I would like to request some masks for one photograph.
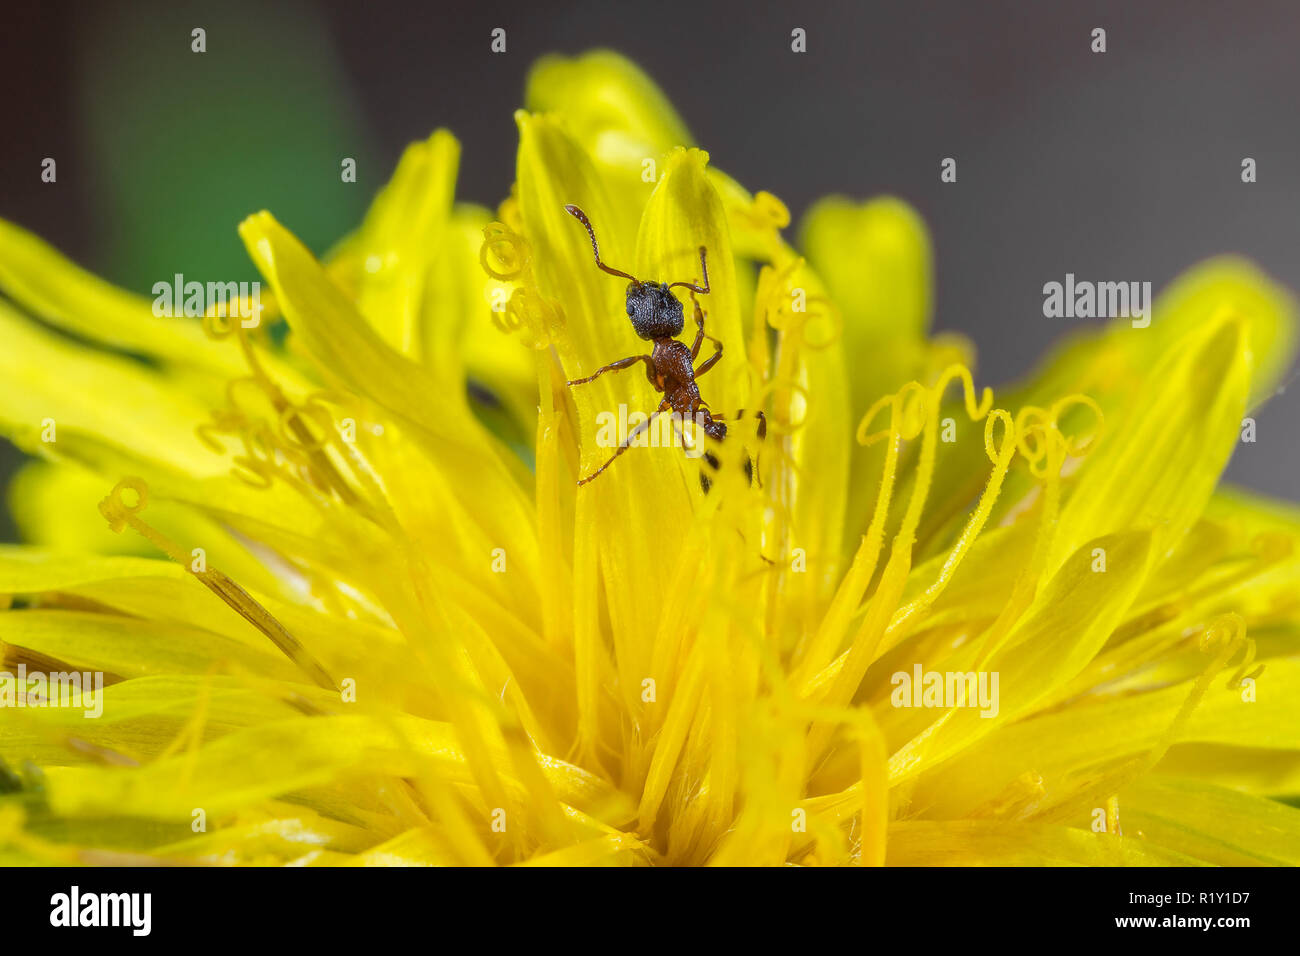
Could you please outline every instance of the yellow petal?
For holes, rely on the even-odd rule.
[[[1189,332],[1224,315],[1232,316],[1244,324],[1243,346],[1250,364],[1251,389],[1249,403],[1252,408],[1269,396],[1290,365],[1296,351],[1297,307],[1293,295],[1249,262],[1232,256],[1208,260],[1186,271],[1160,294],[1153,306],[1152,328],[1125,330],[1122,321],[1112,334],[1136,341],[1139,332],[1153,333],[1142,340],[1148,362],[1153,362]]]
[[[111,486],[111,481],[76,465],[34,461],[25,464],[15,475],[9,489],[8,503],[23,541],[54,551],[88,554],[131,554],[154,557],[158,550],[141,536],[112,533],[97,506]],[[150,505],[150,521],[172,540],[184,543],[192,554],[194,547],[202,547],[205,561],[218,567],[249,588],[280,594],[285,584],[267,569],[264,561],[256,557],[224,527],[187,506],[160,500]]]
[[[527,78],[525,105],[529,111],[562,114],[569,130],[598,163],[626,173],[639,173],[644,158],[656,158],[673,147],[690,144],[691,139],[672,105],[649,78],[627,59],[611,51],[598,50],[573,58],[550,55],[538,60]]]
[[[859,204],[836,196],[819,201],[808,213],[802,225],[801,245],[845,317],[846,349],[869,368],[908,357],[868,351],[885,341],[905,348],[925,334],[931,317],[932,258],[928,233],[918,214],[907,203],[892,197],[881,197]],[[878,382],[864,373],[862,386],[875,392],[862,394],[870,401],[901,386],[907,379]]]
[[[6,346],[0,353],[0,379],[6,383],[0,394],[0,428],[23,447],[58,454],[60,437],[78,432],[106,437],[115,445],[147,460],[194,475],[211,475],[226,471],[227,463],[200,442],[193,428],[207,417],[207,407],[174,386],[163,374],[131,359],[94,352],[37,327],[0,302],[0,335]]]
[[[75,265],[34,235],[9,222],[0,219],[0,288],[19,304],[59,328],[95,342],[187,366],[196,366],[223,377],[242,373],[236,352],[214,348],[197,321],[186,317],[157,317],[149,300],[117,288]]]
[[[1126,789],[1120,796],[1120,818],[1126,834],[1140,831],[1144,840],[1219,866],[1300,866],[1300,811],[1281,803],[1197,782],[1152,775]]]
[[[1187,683],[1136,694],[1121,694],[1083,701],[1077,706],[1042,714],[996,730],[921,783],[914,798],[936,816],[961,816],[995,802],[1027,769],[1042,779],[1046,794],[1058,800],[1097,773],[1099,767],[1131,756],[1151,752],[1174,722],[1190,691]],[[1262,767],[1268,749],[1300,751],[1300,723],[1294,719],[1294,694],[1300,686],[1300,665],[1293,661],[1272,661],[1260,679],[1258,701],[1246,704],[1238,692],[1224,688],[1225,678],[1218,678],[1181,730],[1179,741],[1261,749],[1255,766]]]
[[[910,205],[888,196],[858,204],[833,196],[816,203],[802,223],[801,245],[840,313],[842,353],[852,374],[848,376],[852,416],[858,420],[879,397],[894,392],[913,379],[925,380],[925,363],[929,354],[923,340],[930,320],[932,273],[930,242],[925,225]],[[853,546],[870,519],[884,456],[884,447],[853,444],[850,485],[844,539]]]
[[[391,180],[374,200],[359,231],[349,244],[349,252],[358,260],[360,280],[357,305],[381,338],[391,347],[406,355],[420,354],[425,295],[430,293],[428,268],[448,239],[460,145],[449,132],[439,129],[426,140],[407,147]]]
[[[711,292],[697,298],[706,313],[706,331],[723,342],[723,357],[700,386],[711,407],[724,416],[743,407],[747,391],[744,342],[735,269],[728,224],[721,202],[706,174],[708,154],[698,150],[676,150],[667,157],[664,174],[645,207],[638,232],[634,272],[641,280],[702,283],[700,248],[705,248]],[[690,298],[685,303],[686,326],[681,338],[690,343],[696,335]],[[711,347],[702,349],[697,366],[712,354]]]
[[[967,706],[951,710],[893,754],[889,765],[894,781],[917,772],[923,766],[933,766],[1004,724],[1023,715],[1038,701],[1078,672],[1104,643],[1136,595],[1150,561],[1150,535],[1145,532],[1132,532],[1088,542],[1068,559],[1006,640],[1004,649],[978,668],[999,676],[998,713],[984,718],[982,708]],[[952,660],[926,663],[927,669],[965,672],[977,669],[971,665],[979,655],[962,651]],[[1110,560],[1107,573],[1094,573],[1093,547],[1105,548]],[[909,711],[895,708],[881,722],[886,729]]]
[[[197,628],[110,615],[69,611],[24,610],[4,612],[5,643],[65,662],[80,670],[101,671],[125,678],[177,674],[202,674],[213,668],[237,668],[278,680],[293,681],[303,679],[295,666],[270,648],[265,652]]]
[[[1198,863],[1194,859],[1169,849],[1133,838],[1117,838],[1107,834],[1048,824],[1024,824],[978,821],[915,821],[896,824],[890,828],[887,864],[893,866],[1189,866]]]
[[[1237,441],[1250,385],[1249,341],[1242,321],[1228,317],[1196,329],[1180,341],[1153,370],[1142,391],[1114,421],[1108,421],[1100,445],[1086,460],[1078,483],[1062,512],[1052,567],[1087,538],[1124,528],[1151,528],[1156,534],[1156,554],[1163,557],[1202,512]]]

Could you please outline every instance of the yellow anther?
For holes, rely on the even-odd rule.
[[[901,437],[905,440],[914,439],[925,429],[932,393],[918,382],[913,381],[904,386],[898,393],[900,404],[899,428]]]
[[[1257,652],[1256,642],[1250,638],[1246,638],[1245,643],[1246,650],[1242,661],[1229,680],[1226,686],[1228,690],[1235,690],[1241,688],[1246,680],[1254,680],[1262,673],[1266,665],[1262,664],[1253,670],[1249,671],[1250,665],[1254,662]]]
[[[563,313],[556,305],[548,301],[531,287],[530,277],[525,277],[526,284],[514,290],[503,313],[493,312],[493,320],[499,330],[509,335],[520,329],[527,329],[530,338],[523,340],[523,344],[536,350],[546,349],[551,343],[551,332],[563,326]]]
[[[1081,457],[1093,449],[1100,436],[1104,415],[1097,403],[1086,395],[1077,393],[1058,399],[1048,410],[1037,406],[1024,406],[1017,415],[1015,421],[1016,441],[1034,476],[1042,478],[1058,474],[1067,457]],[[1092,431],[1081,437],[1064,435],[1059,426],[1060,417],[1077,406],[1088,407],[1097,419]]]
[[[500,281],[509,281],[518,277],[523,270],[527,261],[527,247],[524,239],[501,222],[492,222],[483,228],[484,240],[480,248],[480,264],[488,275]]]
[[[1023,406],[1017,414],[1015,420],[1015,431],[1018,448],[1022,456],[1034,467],[1046,457],[1050,417],[1048,411],[1036,406]]]
[[[241,587],[221,571],[210,566],[203,570],[191,570],[192,574],[230,607],[265,635],[288,657],[320,686],[329,689],[338,689],[334,682],[321,666],[283,626],[258,602]],[[119,532],[128,525],[182,566],[189,566],[190,554],[136,515],[148,504],[148,486],[142,478],[128,477],[121,480],[98,506],[113,531]],[[134,501],[128,500],[129,493],[134,493]]]
[[[824,337],[816,338],[807,335],[807,330],[812,324],[806,318],[804,328],[804,346],[811,350],[818,351],[827,349],[839,342],[843,334],[843,315],[829,298],[822,296],[812,296],[808,302],[817,306],[817,310],[806,313],[811,317],[824,319],[827,331]]]
[[[994,409],[985,421],[984,436],[985,451],[991,462],[998,463],[1004,459],[1004,454],[1007,462],[1016,449],[1016,434],[1014,421],[1009,413],[1003,409]],[[997,445],[994,436],[996,424],[1001,424],[1003,428],[1002,443]]]
[[[891,428],[886,428],[876,432],[867,432],[867,430],[882,410],[892,405],[896,399],[896,395],[890,394],[881,397],[869,408],[860,421],[855,436],[858,443],[864,446],[869,446],[891,435]]]
[[[334,429],[333,419],[328,410],[313,399],[309,398],[299,405],[290,404],[283,409],[278,419],[278,436],[285,445],[299,452],[310,452],[322,450],[330,443]],[[314,420],[321,430],[319,436],[312,435],[306,424],[308,417]],[[291,426],[295,420],[300,427],[296,429]]]
[[[960,381],[962,385],[964,405],[968,416],[972,421],[979,421],[987,415],[992,406],[994,398],[992,389],[986,386],[980,394],[978,401],[976,400],[972,374],[968,366],[961,364],[951,364],[941,373],[934,388],[936,399],[941,399],[949,384],[954,381]]]
[[[1023,819],[1032,815],[1038,808],[1047,791],[1042,773],[1031,770],[1023,773],[1011,781],[993,798],[971,811],[970,817],[988,819]]]
[[[799,398],[805,414],[797,420],[791,421],[785,417],[785,412],[774,404],[773,413],[769,416],[768,427],[774,434],[783,435],[792,433],[803,427],[806,422],[810,393],[805,386],[789,378],[777,377],[767,381],[752,400],[753,406],[760,408],[765,407],[768,397],[775,396],[778,390],[787,390],[793,394],[788,396],[790,406],[795,405],[795,397]]]
[[[773,329],[785,331],[802,324],[802,317],[807,313],[794,311],[793,299],[796,292],[802,289],[801,283],[795,279],[804,264],[803,258],[792,258],[780,267],[766,266],[762,270],[757,298],[762,304],[767,324]]]
[[[869,446],[896,433],[904,440],[914,439],[923,429],[925,424],[926,400],[930,390],[913,380],[897,392],[883,396],[872,405],[860,420],[855,436],[858,443],[864,446]],[[890,407],[890,426],[870,434],[867,430],[885,407]]]
[[[1063,415],[1073,408],[1081,406],[1086,407],[1092,411],[1095,417],[1094,429],[1080,438],[1064,435],[1067,454],[1073,457],[1081,457],[1091,451],[1100,439],[1104,425],[1104,413],[1098,404],[1089,396],[1079,393],[1074,393],[1058,400],[1052,405],[1049,414],[1053,427],[1059,431],[1059,423]]]
[[[492,309],[492,322],[500,331],[506,334],[511,334],[526,326],[525,318],[527,309],[526,300],[528,294],[525,289],[520,288],[514,290],[504,309]]]
[[[760,191],[755,194],[751,208],[751,213],[756,223],[780,230],[789,226],[791,219],[788,208],[779,198],[767,191]]]
[[[214,340],[221,340],[226,338],[236,329],[236,324],[230,316],[218,315],[214,309],[210,309],[201,319],[201,323],[204,333]]]
[[[110,529],[116,533],[120,533],[130,521],[130,517],[141,511],[148,504],[148,487],[144,480],[137,477],[127,477],[118,482],[106,498],[99,503],[99,510],[108,522]],[[135,497],[134,504],[127,500],[127,492],[133,492]]]
[[[1227,614],[1213,620],[1200,635],[1199,645],[1202,652],[1211,653],[1221,650],[1243,638],[1245,633],[1245,623],[1243,618],[1236,614]]]

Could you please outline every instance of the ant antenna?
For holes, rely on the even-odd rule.
[[[564,208],[571,215],[579,221],[585,228],[590,237],[597,266],[603,271],[612,275],[628,279],[633,282],[640,282],[634,276],[608,266],[601,261],[597,241],[592,224],[585,213],[578,206],[571,204],[566,204]]]
[[[680,286],[685,287],[696,293],[707,294],[710,290],[710,284],[707,270],[706,257],[706,250],[704,246],[699,247],[701,268],[705,287],[701,288],[692,282],[676,282],[670,283],[669,288]]]

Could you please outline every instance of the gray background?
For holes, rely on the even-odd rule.
[[[415,3],[171,4],[58,4],[7,13],[0,55],[7,144],[0,152],[0,214],[35,230],[85,264],[145,293],[151,277],[241,257],[233,226],[248,212],[267,206],[320,252],[357,216],[408,142],[446,125],[463,141],[461,197],[494,205],[513,178],[516,109],[527,69],[539,54],[611,47],[637,60],[661,85],[714,161],[751,188],[774,191],[798,217],[820,194],[897,194],[919,208],[936,245],[936,328],[964,331],[979,347],[981,380],[995,383],[1021,376],[1072,321],[1043,318],[1041,285],[1073,271],[1080,279],[1149,279],[1157,290],[1189,265],[1218,252],[1243,253],[1293,289],[1300,289],[1300,55],[1300,3],[1115,2],[709,3],[700,1],[604,2],[464,4]],[[1259,443],[1240,446],[1229,470],[1231,480],[1298,500],[1300,384],[1259,410]],[[127,260],[114,252],[126,219],[157,229],[186,220],[192,236]],[[184,158],[184,141],[207,136],[220,165],[218,177]],[[337,194],[339,155],[359,156],[359,188]],[[58,188],[40,188],[35,171],[43,155],[61,156]],[[206,60],[188,59],[189,22],[211,30]],[[139,131],[179,122],[188,130],[145,145]],[[508,54],[489,53],[489,32],[499,25],[508,29]],[[958,158],[958,184],[939,182],[939,160]],[[790,53],[790,29],[807,29],[808,53]],[[1258,183],[1240,183],[1243,156],[1258,160]],[[1107,29],[1108,53],[1090,53],[1090,30]]]

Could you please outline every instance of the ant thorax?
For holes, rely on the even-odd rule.
[[[670,337],[661,337],[655,341],[651,357],[657,381],[657,388],[667,391],[671,385],[680,388],[684,386],[691,390],[696,401],[698,401],[698,390],[694,388],[695,369],[693,360],[689,347]],[[686,398],[686,396],[669,395],[669,400]]]

